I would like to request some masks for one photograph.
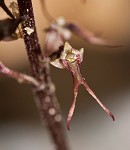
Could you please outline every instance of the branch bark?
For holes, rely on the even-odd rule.
[[[43,56],[39,43],[36,30],[35,21],[34,17],[32,4],[31,0],[17,0],[19,8],[20,16],[27,16],[27,18],[25,22],[24,22],[22,26],[23,30],[24,40],[26,47],[28,56],[30,63],[32,75],[36,80],[40,82],[40,84],[44,84],[45,86],[44,90],[39,90],[37,87],[33,86],[33,91],[35,100],[41,115],[42,119],[46,120],[47,126],[55,145],[57,150],[69,150],[69,148],[66,137],[64,128],[62,122],[62,118],[58,101],[57,100],[55,93],[55,88],[51,80],[49,68],[49,60],[47,57]],[[31,34],[27,34],[29,33],[24,28],[28,27],[34,30]]]

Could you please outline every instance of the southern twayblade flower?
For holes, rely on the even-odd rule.
[[[59,47],[63,45],[65,41],[70,39],[72,34],[71,33],[67,28],[64,28],[65,22],[65,20],[61,17],[62,18],[58,18],[55,22],[51,23],[49,27],[46,29],[45,30],[46,34],[45,41],[45,51],[44,51],[46,56],[50,56],[53,52],[56,52],[59,48]]]
[[[11,2],[9,6],[10,9],[12,13],[15,18],[16,19],[20,18],[19,10],[18,5],[16,2]],[[18,38],[23,38],[22,26],[21,22],[18,26],[16,31],[15,34]],[[26,20],[28,18],[26,15]],[[27,26],[27,28],[28,28],[28,27]]]
[[[64,44],[63,41],[64,41],[62,37],[57,33],[57,31],[49,29],[51,30],[47,31],[47,33],[45,39],[44,50],[45,56],[49,57],[49,56],[58,50],[60,46]]]
[[[104,46],[111,47],[116,47],[123,46],[120,43],[114,42],[113,41],[104,39],[100,37],[88,30],[82,27],[82,26],[72,22],[66,22],[66,21],[63,17],[59,17],[57,20],[50,24],[50,26],[45,30],[47,33],[53,31],[55,31],[58,35],[59,36],[61,37],[63,42],[70,40],[72,36],[72,32],[73,33],[80,38],[91,44]]]
[[[12,15],[13,13],[14,18],[19,18],[20,17],[18,5],[16,2],[11,2],[9,6],[9,10],[10,8]]]
[[[62,51],[60,49],[60,54],[58,59],[58,57],[55,59],[51,59],[51,64],[56,67],[62,69],[67,68],[65,69],[69,70],[73,78],[73,101],[70,109],[68,114],[67,123],[67,127],[69,130],[70,124],[70,122],[74,112],[78,90],[79,85],[84,85],[84,86],[89,93],[89,94],[93,96],[93,97],[98,103],[106,112],[108,115],[112,117],[113,121],[115,120],[114,116],[102,103],[97,97],[91,89],[86,82],[84,77],[81,75],[80,71],[80,67],[81,63],[83,60],[83,52],[84,52],[83,48],[79,50],[74,49],[70,46],[68,42],[66,42]]]

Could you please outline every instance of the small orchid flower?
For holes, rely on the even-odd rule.
[[[20,18],[19,10],[18,5],[16,2],[11,2],[9,6],[10,9],[12,13],[15,18],[16,19]],[[21,23],[20,23],[17,28],[16,33],[15,31],[15,36],[18,38],[23,38],[22,25]],[[30,27],[26,27],[27,29]],[[28,18],[27,16],[26,19]]]
[[[111,47],[116,47],[123,46],[120,43],[114,42],[113,41],[104,39],[100,37],[88,30],[82,27],[82,26],[72,22],[67,22],[63,17],[59,17],[57,20],[50,24],[50,26],[45,30],[47,33],[53,31],[54,31],[61,37],[64,42],[70,40],[72,37],[72,33],[74,34],[85,41],[91,44],[104,46]]]
[[[11,2],[9,6],[9,10],[10,8],[12,15],[13,13],[14,18],[19,18],[20,17],[18,5],[16,2]]]
[[[78,93],[78,88],[80,84],[84,85],[84,86],[89,93],[98,103],[106,112],[108,115],[112,117],[113,121],[115,120],[114,116],[102,103],[99,99],[90,88],[86,82],[84,77],[81,75],[80,70],[80,65],[83,60],[83,55],[84,51],[83,48],[79,50],[73,49],[67,41],[64,46],[64,48],[61,52],[60,57],[52,60],[51,63],[54,66],[58,68],[62,69],[66,68],[71,74],[73,78],[73,101],[68,114],[67,123],[67,127],[69,131],[70,126],[70,122],[74,112],[76,101],[76,100]]]
[[[59,47],[63,45],[63,40],[61,36],[56,32],[58,31],[53,30],[49,30],[51,31],[48,31],[45,38],[44,53],[46,57],[48,57],[52,54],[58,51],[56,50],[59,50]]]
[[[46,32],[45,42],[44,51],[46,56],[48,57],[55,52],[57,52],[58,49],[59,51],[59,47],[60,47],[65,44],[63,43],[67,40],[71,39],[72,34],[71,33],[68,29],[64,27],[66,23],[65,19],[62,17],[58,18],[54,23],[50,24],[50,27],[45,30]]]

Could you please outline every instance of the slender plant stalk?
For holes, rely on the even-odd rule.
[[[22,83],[28,83],[37,87],[37,88],[41,87],[43,90],[44,86],[40,85],[40,84],[37,80],[32,77],[22,73],[14,71],[8,68],[0,61],[0,73],[1,73],[7,76],[15,79],[19,82]]]
[[[33,86],[33,91],[35,100],[41,115],[42,119],[46,120],[47,126],[55,145],[57,150],[69,150],[69,147],[66,139],[65,132],[62,122],[62,118],[58,102],[55,93],[55,88],[51,80],[49,70],[49,61],[47,57],[43,56],[39,43],[39,41],[37,35],[34,17],[32,4],[31,0],[17,0],[19,8],[20,16],[27,16],[27,19],[22,26],[23,30],[24,39],[30,63],[32,75],[39,83],[44,85],[44,90],[40,90],[35,86]],[[27,30],[24,30],[27,26],[28,27],[34,30],[34,32],[30,34],[28,34]]]

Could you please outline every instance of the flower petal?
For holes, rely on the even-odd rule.
[[[105,105],[102,104],[102,103],[97,97],[94,93],[90,88],[86,82],[84,78],[82,81],[82,83],[85,87],[86,89],[89,93],[98,103],[105,111],[110,117],[111,115],[112,120],[115,121],[115,118],[113,114],[111,113],[113,112],[109,112],[111,111],[107,109]]]
[[[76,80],[72,80],[74,81],[73,86],[73,101],[68,114],[67,121],[67,129],[70,130],[70,124],[75,108],[76,100],[78,92],[78,88],[79,84]]]

